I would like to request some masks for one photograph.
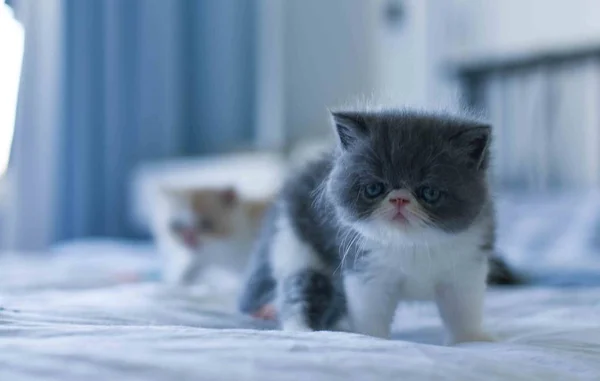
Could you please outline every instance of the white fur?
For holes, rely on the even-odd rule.
[[[286,214],[281,212],[277,225],[277,230],[274,236],[270,252],[271,254],[271,261],[275,278],[282,279],[295,274],[303,270],[310,269],[319,271],[325,269],[319,257],[308,244],[302,241],[293,230]]]
[[[270,254],[273,273],[278,285],[278,290],[277,294],[279,299],[283,294],[281,287],[286,278],[304,270],[309,270],[324,271],[324,266],[320,259],[310,246],[301,240],[294,231],[288,219],[287,213],[280,213],[276,226],[276,232],[271,243]],[[285,318],[281,323],[284,330],[293,331],[311,331],[306,321],[304,321],[300,311],[297,313],[287,314]],[[281,300],[277,300],[276,303],[281,306]]]
[[[366,274],[347,274],[344,278],[345,293],[347,297],[347,305],[349,317],[349,324],[352,330],[359,333],[382,338],[388,338],[390,331],[390,327],[399,299],[399,295],[401,284],[397,278],[389,276],[372,278],[367,280],[364,276]]]
[[[390,327],[397,304],[402,300],[432,300],[436,301],[445,326],[448,331],[448,343],[485,339],[490,339],[481,331],[483,299],[486,287],[487,265],[485,254],[478,249],[483,234],[477,225],[465,232],[431,245],[420,243],[393,242],[386,245],[370,240],[364,243],[364,247],[370,251],[364,271],[345,278],[345,284],[350,318],[354,331],[380,337],[389,337]]]

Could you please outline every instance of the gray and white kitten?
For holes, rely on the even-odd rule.
[[[448,335],[447,343],[491,340],[482,329],[482,312],[489,258],[493,247],[494,216],[487,178],[489,158],[490,126],[475,121],[452,117],[395,110],[382,111],[340,111],[332,114],[340,146],[336,151],[313,163],[287,181],[278,200],[267,217],[253,257],[240,307],[243,312],[255,314],[261,307],[273,301],[282,329],[296,331],[323,330],[348,330],[378,337],[388,337],[398,302],[404,300],[435,300]]]

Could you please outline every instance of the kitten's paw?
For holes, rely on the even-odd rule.
[[[353,332],[352,326],[348,318],[344,317],[339,320],[333,325],[332,329],[333,331],[344,332]]]
[[[304,322],[299,319],[295,318],[293,319],[288,319],[284,320],[281,324],[281,327],[283,331],[292,332],[312,332],[313,330]]]
[[[272,305],[269,304],[262,306],[259,310],[252,314],[253,317],[258,319],[265,320],[276,320],[276,315],[277,315],[275,307]]]
[[[456,345],[461,343],[476,342],[494,342],[497,340],[492,336],[484,332],[475,332],[473,333],[467,333],[450,337],[446,342],[446,345],[451,346]]]

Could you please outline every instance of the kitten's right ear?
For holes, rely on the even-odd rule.
[[[368,136],[368,130],[364,123],[362,116],[356,113],[346,112],[331,112],[336,131],[341,147],[345,150],[349,148],[359,140]]]
[[[462,131],[451,137],[450,140],[453,144],[464,152],[469,165],[477,169],[487,169],[489,158],[489,147],[491,139],[491,126],[484,124],[479,125],[469,126]]]

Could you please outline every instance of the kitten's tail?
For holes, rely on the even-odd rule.
[[[488,284],[493,285],[500,285],[504,286],[515,285],[523,285],[527,283],[525,277],[509,266],[503,258],[496,253],[489,258],[489,265]]]

